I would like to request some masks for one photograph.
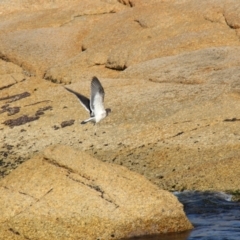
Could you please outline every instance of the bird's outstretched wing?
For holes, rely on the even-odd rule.
[[[81,94],[74,91],[66,87],[64,87],[65,89],[72,93],[76,95],[82,105],[90,114],[91,115],[92,115],[92,111],[90,107],[90,100],[86,97]]]
[[[95,116],[104,112],[105,112],[104,105],[103,106],[104,98],[104,90],[100,82],[97,77],[93,77],[92,79],[91,86],[91,92],[90,107]]]

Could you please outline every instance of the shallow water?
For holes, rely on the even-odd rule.
[[[185,212],[188,218],[194,226],[193,230],[182,233],[167,234],[155,236],[133,238],[131,239],[144,240],[240,240],[240,202],[231,202],[231,196],[227,194],[218,192],[217,193],[211,192],[191,192],[187,191],[180,193],[175,193],[179,200],[179,201],[183,203]]]

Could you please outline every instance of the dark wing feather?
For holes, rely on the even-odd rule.
[[[81,94],[74,91],[66,87],[65,88],[65,89],[72,93],[76,95],[83,107],[89,112],[90,112],[90,115],[92,115],[92,112],[90,106],[90,100],[86,97]]]
[[[92,79],[91,86],[91,94],[90,107],[93,112],[94,112],[94,99],[96,96],[101,97],[101,103],[103,106],[104,96],[104,90],[100,82],[97,77],[93,77]]]

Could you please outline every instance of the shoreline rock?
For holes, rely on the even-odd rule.
[[[13,172],[0,181],[1,202],[0,206],[1,216],[1,226],[0,230],[1,236],[7,239],[15,234],[24,239],[77,239],[117,239],[142,235],[183,231],[193,227],[186,217],[181,203],[170,193],[160,189],[138,174],[130,171],[124,167],[102,162],[82,152],[67,146],[54,146],[46,149],[43,156],[39,155],[24,163]]]

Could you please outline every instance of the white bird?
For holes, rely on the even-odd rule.
[[[90,118],[87,119],[81,122],[81,124],[85,124],[89,122],[93,122],[95,124],[94,125],[99,122],[107,116],[112,111],[109,108],[105,109],[103,104],[104,100],[104,94],[105,96],[104,90],[100,82],[97,77],[93,77],[91,83],[91,95],[90,100],[86,97],[72,90],[65,87],[65,89],[74,94],[78,97],[79,100],[82,105],[90,114]]]

